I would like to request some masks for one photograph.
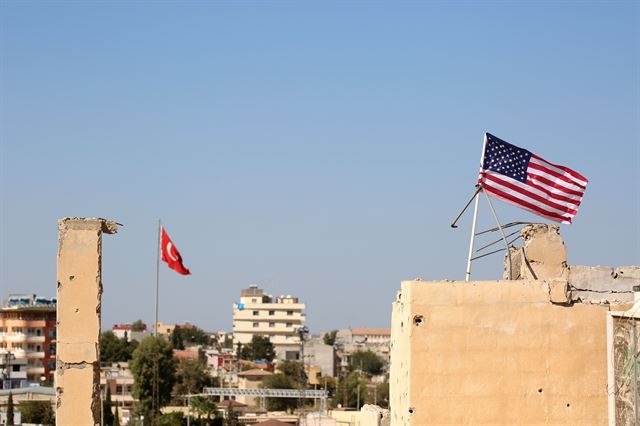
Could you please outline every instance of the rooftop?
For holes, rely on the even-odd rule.
[[[0,306],[0,310],[18,310],[25,309],[52,310],[56,310],[57,298],[46,299],[48,298],[39,297],[35,294],[9,294],[4,300],[2,306]]]
[[[240,377],[257,377],[270,376],[274,374],[271,372],[259,369],[249,369],[251,370],[242,371],[237,374]]]
[[[360,328],[352,328],[352,335],[363,336],[389,336],[390,338],[391,332],[391,328],[372,328],[362,327]]]

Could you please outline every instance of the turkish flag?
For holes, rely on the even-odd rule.
[[[182,258],[179,252],[164,229],[164,227],[161,227],[161,242],[162,260],[166,262],[170,268],[183,275],[189,275],[190,273],[189,269],[185,268],[182,262]]]

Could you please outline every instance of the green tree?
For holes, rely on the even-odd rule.
[[[269,361],[273,360],[275,353],[274,348],[268,337],[265,336],[253,335],[251,342],[242,347],[240,353],[240,358],[242,359],[254,361],[263,359]]]
[[[109,426],[113,426],[114,420],[114,415],[112,411],[112,402],[111,391],[110,386],[106,385],[106,397],[102,403],[102,413],[104,425]]]
[[[224,341],[222,345],[223,348],[231,349],[233,346],[233,340],[231,336],[227,335],[225,335],[225,337]]]
[[[285,376],[289,377],[296,386],[297,387],[301,386],[307,382],[307,376],[304,369],[302,362],[291,360],[286,360],[278,363],[277,367]]]
[[[120,426],[120,418],[118,406],[116,404],[115,409],[114,417],[113,426]]]
[[[100,341],[100,358],[102,363],[121,362],[125,362],[131,360],[134,351],[138,345],[138,341],[128,341],[124,338],[118,338],[112,331],[108,331],[101,334]]]
[[[49,402],[47,401],[24,401],[17,406],[22,416],[22,423],[30,423],[41,424],[45,426],[51,426],[55,425],[55,414]]]
[[[235,411],[232,406],[232,404],[229,404],[226,410],[225,415],[224,426],[244,426],[244,424],[239,421],[238,415]]]
[[[143,331],[146,329],[146,326],[144,322],[140,319],[138,319],[131,324],[131,330],[136,332]]]
[[[203,330],[195,326],[181,327],[176,325],[171,335],[171,341],[175,349],[185,349],[185,346],[199,345],[208,346],[211,342],[210,336]]]
[[[335,396],[336,386],[337,386],[336,379],[330,376],[324,376],[320,377],[319,382],[318,389],[327,390],[331,396]]]
[[[151,336],[144,339],[133,353],[133,357],[130,363],[130,368],[134,378],[133,396],[139,400],[136,413],[145,417],[145,424],[152,424],[154,419],[160,412],[160,408],[168,403],[171,398],[171,392],[175,384],[176,360],[173,356],[173,349],[170,343],[162,337]]]
[[[383,361],[373,352],[369,350],[365,351],[355,351],[349,358],[349,370],[352,371],[360,370],[371,375],[378,375],[382,373],[384,364]]]
[[[204,416],[206,420],[206,425],[211,425],[211,416],[215,417],[217,412],[217,407],[215,403],[207,397],[201,396],[197,396],[191,399],[191,406],[193,410],[197,413],[199,419]]]
[[[323,335],[323,341],[326,345],[333,346],[335,343],[336,338],[338,331],[339,330],[333,330]]]
[[[212,377],[210,375],[204,362],[205,361],[190,359],[180,359],[178,362],[176,372],[176,382],[172,393],[176,396],[195,393],[201,393],[204,387],[210,387],[215,386],[217,381]]]
[[[288,376],[280,373],[264,377],[261,387],[275,389],[294,389],[298,388],[298,383]],[[293,398],[267,398],[267,409],[274,411],[280,411],[292,409],[295,409],[297,405],[297,399]]]
[[[183,426],[185,423],[184,413],[180,412],[173,412],[171,413],[163,414],[158,417],[157,421],[154,426]]]
[[[14,404],[13,397],[11,392],[9,392],[6,415],[7,419],[6,425],[8,426],[12,426],[15,424],[14,421]]]
[[[360,395],[359,401],[361,407],[365,402],[365,397],[367,393],[367,381],[364,375],[357,371],[353,371],[344,379],[340,380],[336,394],[335,402],[341,404],[345,407],[356,407],[358,399],[358,392]]]
[[[383,408],[389,408],[389,384],[390,383],[386,382],[378,384],[375,388],[375,392],[373,396],[369,392],[369,398],[367,398],[367,402],[375,404]]]

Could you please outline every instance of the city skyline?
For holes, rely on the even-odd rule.
[[[573,226],[561,226],[571,265],[637,265],[640,251],[640,193],[636,171],[640,165],[640,31],[636,25],[640,6],[631,2],[539,4],[452,3],[242,4],[222,3],[102,4],[3,2],[0,6],[1,67],[0,80],[0,293],[31,293],[55,297],[57,219],[68,216],[103,217],[123,223],[118,234],[103,240],[103,327],[140,318],[150,325],[154,320],[158,218],[162,221],[192,274],[184,277],[160,265],[160,320],[169,323],[191,322],[207,330],[231,330],[232,310],[241,290],[254,283],[273,295],[292,294],[307,305],[307,325],[316,332],[352,326],[389,327],[391,307],[402,280],[464,278],[471,214],[465,214],[457,231],[448,225],[474,191],[484,131],[579,171],[591,181]],[[499,278],[502,273],[502,253],[474,264],[474,279]],[[543,219],[495,201],[501,222]],[[479,228],[493,227],[493,220],[482,199]]]

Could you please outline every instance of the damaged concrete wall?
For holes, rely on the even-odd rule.
[[[99,340],[101,324],[101,297],[102,293],[101,270],[102,233],[111,234],[117,232],[117,225],[113,222],[101,219],[65,218],[58,221],[57,296],[57,347],[55,385],[57,398],[56,405],[56,425],[61,426],[92,426],[100,424],[99,355]]]
[[[607,423],[607,349],[606,320],[607,306],[591,304],[570,304],[567,281],[518,280],[473,282],[449,281],[408,281],[402,283],[401,290],[393,307],[390,381],[391,422],[393,426],[480,424],[503,425],[528,424],[545,425],[560,424],[603,425]]]
[[[567,261],[567,253],[558,225],[535,224],[523,227],[520,232],[524,246],[511,248],[513,279],[538,280],[564,280],[568,281],[571,302],[581,302],[603,304],[619,304],[633,302],[633,294],[632,287],[640,284],[640,266],[627,266],[614,268],[602,266],[568,266]],[[507,260],[505,256],[503,278],[507,279],[508,271]]]
[[[530,280],[559,279],[567,280],[568,276],[567,253],[565,246],[557,225],[536,224],[523,227],[520,231],[520,235],[524,243],[524,247],[511,247],[511,254],[513,279],[526,279]],[[508,272],[507,259],[505,259],[503,278],[508,280]]]
[[[369,404],[365,404],[360,410],[361,414],[360,423],[367,426],[390,426],[390,415],[389,410],[380,407],[376,405]]]

